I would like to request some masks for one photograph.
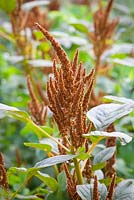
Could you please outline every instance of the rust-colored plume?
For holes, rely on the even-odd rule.
[[[47,111],[47,100],[44,94],[43,93],[43,92],[39,83],[34,85],[36,86],[36,93],[32,84],[32,82],[30,76],[27,76],[27,84],[30,96],[32,101],[28,102],[28,107],[32,116],[34,122],[39,125],[44,125],[46,121]],[[40,97],[41,100],[40,101],[38,97]]]
[[[31,9],[28,11],[27,11],[22,8],[23,4],[23,0],[16,0],[16,5],[15,9],[11,12],[9,17],[11,22],[12,30],[13,35],[16,42],[17,50],[16,48],[18,54],[22,55],[28,59],[33,59],[33,51],[35,52],[36,48],[35,50],[34,46],[29,39],[29,37],[26,30],[28,28],[31,33],[32,38],[33,36],[33,40],[36,40],[36,38],[34,34],[33,35],[33,30],[34,22],[37,21],[44,27],[48,30],[51,26],[52,25],[52,21],[48,20],[47,17],[47,13],[46,9],[42,10],[39,6],[36,6]],[[27,68],[29,67],[27,66],[24,68],[26,73],[27,75],[29,71]],[[44,57],[44,52],[41,50],[42,57]],[[23,35],[22,33],[23,30]]]
[[[25,29],[26,28],[31,28],[32,30],[35,21],[38,21],[41,25],[47,29],[49,29],[51,25],[50,21],[47,20],[47,13],[44,11],[43,13],[41,9],[39,9],[41,8],[36,6],[31,9],[28,11],[24,11],[22,8],[22,6],[23,0],[17,0],[16,3],[16,7],[13,11],[10,16],[11,20],[11,21],[13,32],[16,36],[20,33],[20,31]]]
[[[58,42],[55,41],[55,40],[48,31],[39,24],[37,23],[34,24],[37,26],[37,27],[44,35],[51,43],[56,52],[58,57],[60,61],[64,68],[65,66],[65,68],[68,67],[69,63],[69,59],[68,61],[66,54]]]
[[[94,183],[93,194],[93,198],[91,199],[96,200],[100,200],[100,194],[98,190],[98,183],[97,176],[94,176]]]
[[[3,156],[1,152],[0,153],[0,187],[2,187],[6,190],[8,190],[8,184],[6,170],[5,168]]]
[[[83,174],[86,178],[88,183],[90,184],[90,183],[92,176],[92,171],[91,166],[90,159],[88,159],[85,166],[83,173]]]
[[[88,125],[86,122],[86,113],[89,109],[90,97],[93,86],[94,74],[94,69],[87,75],[85,74],[85,70],[81,62],[78,64],[78,50],[75,54],[72,62],[69,61],[65,52],[58,42],[54,38],[50,33],[43,28],[36,22],[36,25],[42,32],[45,36],[51,43],[54,48],[61,63],[61,67],[58,69],[54,60],[53,67],[54,78],[50,77],[50,78],[47,84],[47,91],[49,102],[49,106],[53,113],[55,120],[57,123],[62,137],[66,136],[67,141],[76,149],[83,144],[85,140],[82,136],[82,134],[86,133]]]
[[[105,172],[105,176],[108,177],[110,177],[110,179],[113,175],[114,174],[116,173],[115,166],[114,167],[115,163],[116,151],[113,156],[106,162]],[[112,137],[108,137],[110,138],[106,139],[106,147],[111,147],[116,146],[116,138]],[[109,127],[105,130],[108,132],[113,132],[115,131],[114,124],[113,124],[109,125]]]
[[[113,195],[114,191],[115,183],[116,180],[116,176],[117,175],[113,174],[111,183],[109,187],[107,195],[106,200],[112,200]]]
[[[74,179],[72,177],[69,171],[68,167],[66,163],[64,163],[64,169],[66,174],[67,180],[67,187],[68,193],[70,197],[71,200],[78,199],[76,200],[80,200],[80,198],[77,193],[76,190],[76,183]]]
[[[110,11],[111,11],[113,3],[114,0],[109,0],[106,7],[104,9],[101,4],[100,2],[99,7],[99,8],[94,14],[94,30],[93,32],[89,32],[89,37],[91,40],[93,44],[93,48],[95,56],[96,62],[96,67],[95,65],[96,71],[96,73],[98,73],[98,69],[99,71],[100,67],[104,67],[99,65],[101,65],[101,57],[104,52],[111,47],[112,41],[112,36],[118,23],[118,19],[115,19],[109,20]]]

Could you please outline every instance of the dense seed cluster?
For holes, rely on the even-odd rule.
[[[3,156],[1,152],[0,153],[0,187],[5,188],[3,189],[8,190],[8,186],[7,177],[5,166]]]
[[[28,103],[28,107],[29,109],[34,122],[39,125],[45,125],[47,113],[47,105],[48,101],[44,94],[43,93],[42,89],[41,89],[39,84],[35,84],[36,88],[36,93],[34,90],[31,79],[30,80],[30,76],[27,76],[27,84],[29,92],[31,99],[30,103],[29,101]],[[39,99],[40,97],[40,101]]]
[[[116,173],[115,167],[116,157],[116,151],[113,156],[106,162],[105,172],[105,176],[108,177],[112,177],[112,175]],[[111,147],[116,146],[116,138],[112,137],[109,137],[106,141],[106,147]],[[115,130],[114,124],[112,124],[105,130],[108,132],[114,132]]]
[[[47,31],[38,24],[36,24],[37,26],[51,43],[54,48],[61,63],[61,67],[59,68],[56,67],[56,61],[53,62],[53,68],[54,78],[50,77],[47,86],[47,91],[49,102],[49,106],[53,113],[55,120],[57,123],[65,145],[67,146],[71,143],[76,149],[84,143],[84,139],[82,136],[83,133],[87,133],[90,126],[86,121],[86,111],[88,111],[90,100],[90,96],[92,91],[94,80],[94,72],[93,68],[87,76],[85,70],[82,63],[78,63],[78,51],[76,51],[73,61],[70,63],[65,52],[59,44]]]
[[[109,0],[108,4],[107,4],[106,8],[103,8],[100,3],[100,7],[94,14],[94,30],[93,32],[89,32],[89,36],[93,44],[93,47],[96,58],[100,57],[104,52],[106,50],[111,46],[110,42],[109,42],[113,34],[118,23],[118,19],[109,20],[110,10],[111,12],[113,1],[115,0]]]

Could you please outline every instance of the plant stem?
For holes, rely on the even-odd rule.
[[[46,137],[50,138],[51,139],[55,142],[65,150],[68,152],[70,152],[70,150],[57,140],[52,136],[50,135],[45,131],[37,125],[32,121],[30,121],[30,124],[33,125],[34,130],[36,133],[36,131],[41,133],[42,134]],[[39,136],[39,135],[38,134],[38,136]]]
[[[9,200],[14,200],[14,199],[18,192],[22,190],[22,189],[28,182],[32,177],[32,175],[28,177],[20,186],[12,196]]]
[[[75,168],[77,178],[78,184],[83,184],[83,177],[81,172],[80,165],[77,158],[74,158],[73,160]]]
[[[99,55],[98,55],[95,61],[95,78],[94,76],[95,80],[95,84],[96,82],[96,81],[98,73],[100,67],[100,63],[101,59],[100,61],[101,56]]]
[[[77,158],[74,158],[73,160],[76,174],[77,178],[78,184],[83,184],[83,178],[82,173],[80,167],[80,163],[79,163]],[[76,154],[75,153],[73,146],[71,146],[71,150],[72,154]]]

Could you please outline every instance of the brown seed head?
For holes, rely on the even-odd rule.
[[[116,175],[114,174],[113,174],[111,183],[109,187],[108,192],[106,199],[107,200],[112,200],[113,195],[114,191],[115,183],[116,179]]]
[[[100,194],[98,190],[98,183],[97,176],[94,176],[94,182],[93,195],[93,200],[100,200]]]
[[[49,32],[36,23],[37,26],[51,43],[55,50],[61,62],[61,66],[58,70],[56,67],[56,62],[54,61],[53,65],[54,79],[50,78],[47,84],[47,91],[49,102],[49,108],[53,111],[54,117],[58,125],[63,140],[65,135],[67,140],[67,141],[74,146],[75,150],[84,143],[84,138],[83,140],[82,135],[87,128],[86,119],[85,109],[88,109],[89,105],[89,97],[92,89],[93,83],[94,70],[91,70],[90,74],[86,76],[85,70],[81,61],[78,65],[78,49],[75,54],[72,62],[69,61],[65,52],[60,45]],[[68,145],[70,144],[65,144]]]
[[[8,184],[6,171],[4,163],[4,159],[2,154],[0,151],[0,187],[2,187],[6,190],[8,190]]]

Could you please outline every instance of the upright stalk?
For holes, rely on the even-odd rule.
[[[98,56],[97,57],[95,61],[95,75],[94,80],[95,78],[95,84],[96,82],[96,81],[98,73],[100,67],[101,61],[101,56],[100,55]]]
[[[77,180],[78,184],[83,184],[83,178],[82,173],[80,168],[80,164],[77,158],[75,158],[73,159],[75,171],[76,172]],[[75,148],[71,147],[72,154],[74,154],[74,149]]]
[[[79,185],[83,184],[83,178],[80,167],[80,163],[79,163],[77,158],[74,158],[73,160],[76,173],[78,184],[81,184]]]

